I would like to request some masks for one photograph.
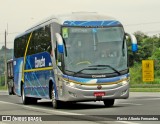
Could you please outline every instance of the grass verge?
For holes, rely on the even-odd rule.
[[[160,92],[160,88],[130,88],[130,92]]]
[[[160,84],[131,84],[130,87],[133,88],[160,88]]]
[[[160,92],[160,84],[131,84],[130,88],[130,92]]]
[[[7,87],[3,86],[0,86],[0,90],[7,90]]]

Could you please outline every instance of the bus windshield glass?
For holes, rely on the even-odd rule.
[[[67,74],[67,71],[74,74],[78,72],[82,73],[83,74],[101,74],[114,73],[122,71],[127,69],[127,51],[126,44],[124,41],[124,31],[122,27],[110,27],[96,28],[76,27],[63,27],[62,30],[62,36],[64,40],[66,50],[64,51],[68,53],[64,55],[64,69]]]

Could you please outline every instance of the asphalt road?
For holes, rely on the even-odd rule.
[[[160,98],[160,93],[135,93],[131,92],[130,95],[129,99],[124,99],[116,100],[114,106],[109,108],[105,108],[103,102],[82,102],[73,104],[69,104],[65,105],[60,109],[54,110],[52,107],[51,101],[45,100],[39,100],[37,104],[33,105],[23,105],[21,101],[21,97],[15,96],[17,95],[10,95],[10,96],[4,91],[0,91],[0,113],[1,117],[0,119],[2,120],[2,115],[4,120],[6,114],[14,120],[13,117],[14,116],[17,118],[23,119],[37,117],[37,119],[44,121],[45,120],[50,120],[43,123],[55,123],[59,124],[63,123],[67,123],[71,124],[76,122],[76,124],[80,123],[86,124],[84,123],[91,124],[97,123],[118,124],[148,124],[153,123],[157,124],[160,123]],[[140,120],[138,119],[142,120],[142,118],[146,119],[147,118],[151,118],[155,120],[156,120],[158,117],[159,121],[138,121]],[[3,124],[12,123],[8,121],[0,121]],[[16,121],[15,124],[21,123],[20,121]],[[129,118],[133,121],[128,120]]]

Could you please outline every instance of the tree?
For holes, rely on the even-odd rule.
[[[129,65],[132,66],[133,66],[134,62],[138,62],[139,63],[143,60],[147,59],[152,56],[157,48],[160,48],[160,38],[156,36],[154,36],[150,37],[143,33],[139,31],[137,32],[135,32],[134,35],[136,36],[138,44],[138,51],[136,53],[132,53],[131,48],[131,44],[132,43],[128,42],[129,46],[128,44],[129,48],[128,46],[129,53],[128,51],[129,55]]]

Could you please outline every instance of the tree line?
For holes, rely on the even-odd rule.
[[[8,60],[12,58],[13,58],[13,49],[5,48],[5,47],[6,46],[2,46],[2,48],[0,50],[0,75],[4,74],[4,68],[5,54],[5,49],[6,49],[6,59]]]
[[[149,36],[142,32],[139,31],[134,33],[135,37],[136,36],[138,44],[138,51],[136,53],[132,53],[131,48],[132,47],[128,47],[129,51],[129,62],[131,77],[131,83],[136,83],[134,84],[143,83],[152,83],[160,84],[160,34],[151,36]],[[154,78],[155,78],[154,82],[142,82],[142,60],[154,60]],[[132,43],[128,42],[129,45],[127,46],[131,46],[131,44]]]
[[[135,53],[134,54],[131,50],[131,44],[132,43],[128,42],[129,58],[129,63],[130,67],[134,66],[134,63],[141,63],[142,60],[150,59],[155,60],[155,69],[158,70],[160,66],[159,59],[160,61],[160,33],[159,35],[149,36],[143,33],[144,32],[137,31],[139,32],[135,32],[134,35],[136,36],[138,44],[138,51]]]

